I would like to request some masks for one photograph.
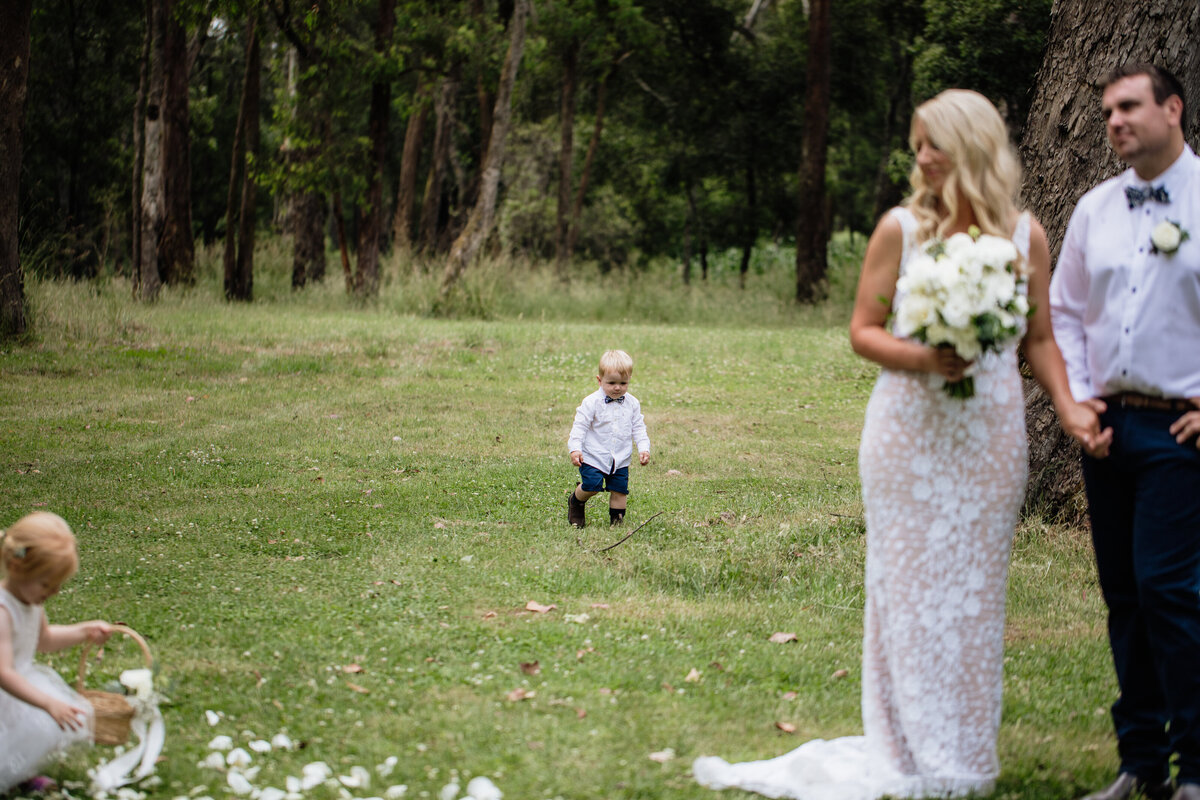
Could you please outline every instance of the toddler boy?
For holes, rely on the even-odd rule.
[[[629,464],[632,456],[632,441],[637,440],[639,464],[646,465],[650,457],[650,445],[639,401],[627,391],[633,367],[633,359],[622,350],[611,350],[604,353],[599,362],[598,390],[583,399],[577,410],[568,442],[571,461],[580,470],[580,483],[568,496],[568,522],[579,529],[585,525],[585,502],[600,491],[608,490],[610,526],[623,522],[627,505]]]

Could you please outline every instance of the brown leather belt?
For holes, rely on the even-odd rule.
[[[1152,396],[1133,392],[1122,392],[1100,398],[1111,408],[1116,407],[1130,409],[1142,409],[1183,413],[1189,411],[1198,410],[1191,400],[1184,398],[1168,398]]]

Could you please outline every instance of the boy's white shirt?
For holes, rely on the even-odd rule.
[[[649,452],[650,444],[639,402],[632,394],[626,393],[623,402],[604,403],[606,396],[601,388],[583,399],[577,410],[568,442],[568,452],[581,451],[583,462],[607,474],[630,465],[633,451],[631,443],[636,440],[639,452]]]

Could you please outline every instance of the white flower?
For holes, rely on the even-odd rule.
[[[147,668],[124,670],[119,677],[119,682],[136,696],[145,699],[150,697],[153,693],[153,672]]]
[[[209,750],[227,751],[231,750],[233,746],[233,742],[232,738],[226,735],[218,735],[212,739],[208,745]]]
[[[278,733],[272,737],[270,744],[276,749],[289,750],[293,747],[293,742],[285,733]]]
[[[248,745],[249,749],[258,753],[263,753],[270,752],[272,748],[271,743],[265,740],[259,739],[249,741]]]
[[[198,766],[221,770],[226,766],[224,758],[220,752],[213,752],[209,753],[203,762],[201,762]]]
[[[248,766],[253,761],[248,751],[242,748],[235,748],[228,753],[226,757],[226,763],[232,767],[243,767]]]
[[[227,776],[227,782],[230,788],[235,794],[240,795],[250,794],[254,790],[249,780],[237,770],[231,770]]]
[[[467,786],[467,793],[476,800],[501,800],[503,794],[490,779],[485,776],[479,776],[472,779]]]
[[[1152,252],[1167,255],[1173,254],[1180,246],[1182,242],[1190,238],[1188,232],[1182,228],[1178,222],[1163,220],[1154,227],[1151,233]]]
[[[357,765],[351,768],[349,775],[343,775],[338,777],[339,782],[344,786],[351,788],[364,788],[370,784],[370,773],[364,768]]]
[[[215,712],[207,709],[205,712],[206,721],[210,727],[215,726],[220,722],[220,716]]]

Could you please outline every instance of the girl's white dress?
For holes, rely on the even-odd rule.
[[[35,775],[43,764],[70,746],[91,741],[91,706],[53,670],[33,661],[44,615],[43,607],[27,605],[0,586],[0,606],[10,615],[13,632],[13,657],[15,669],[39,689],[88,710],[88,725],[77,731],[63,731],[48,713],[0,690],[0,794]]]
[[[984,355],[975,365],[975,397],[965,400],[948,397],[936,376],[882,369],[868,405],[859,456],[867,530],[866,596],[862,676],[863,736],[811,741],[789,753],[769,760],[731,764],[713,756],[696,760],[693,771],[698,782],[711,788],[740,788],[774,798],[801,800],[875,800],[882,797],[953,797],[990,792],[1000,769],[995,746],[1001,713],[1005,588],[1012,537],[1022,503],[1027,471],[1023,397],[1014,344],[1001,352]],[[906,238],[900,274],[915,250],[915,218],[905,209],[895,209]],[[1028,258],[1030,217],[1022,215],[1012,238],[1019,251]]]

